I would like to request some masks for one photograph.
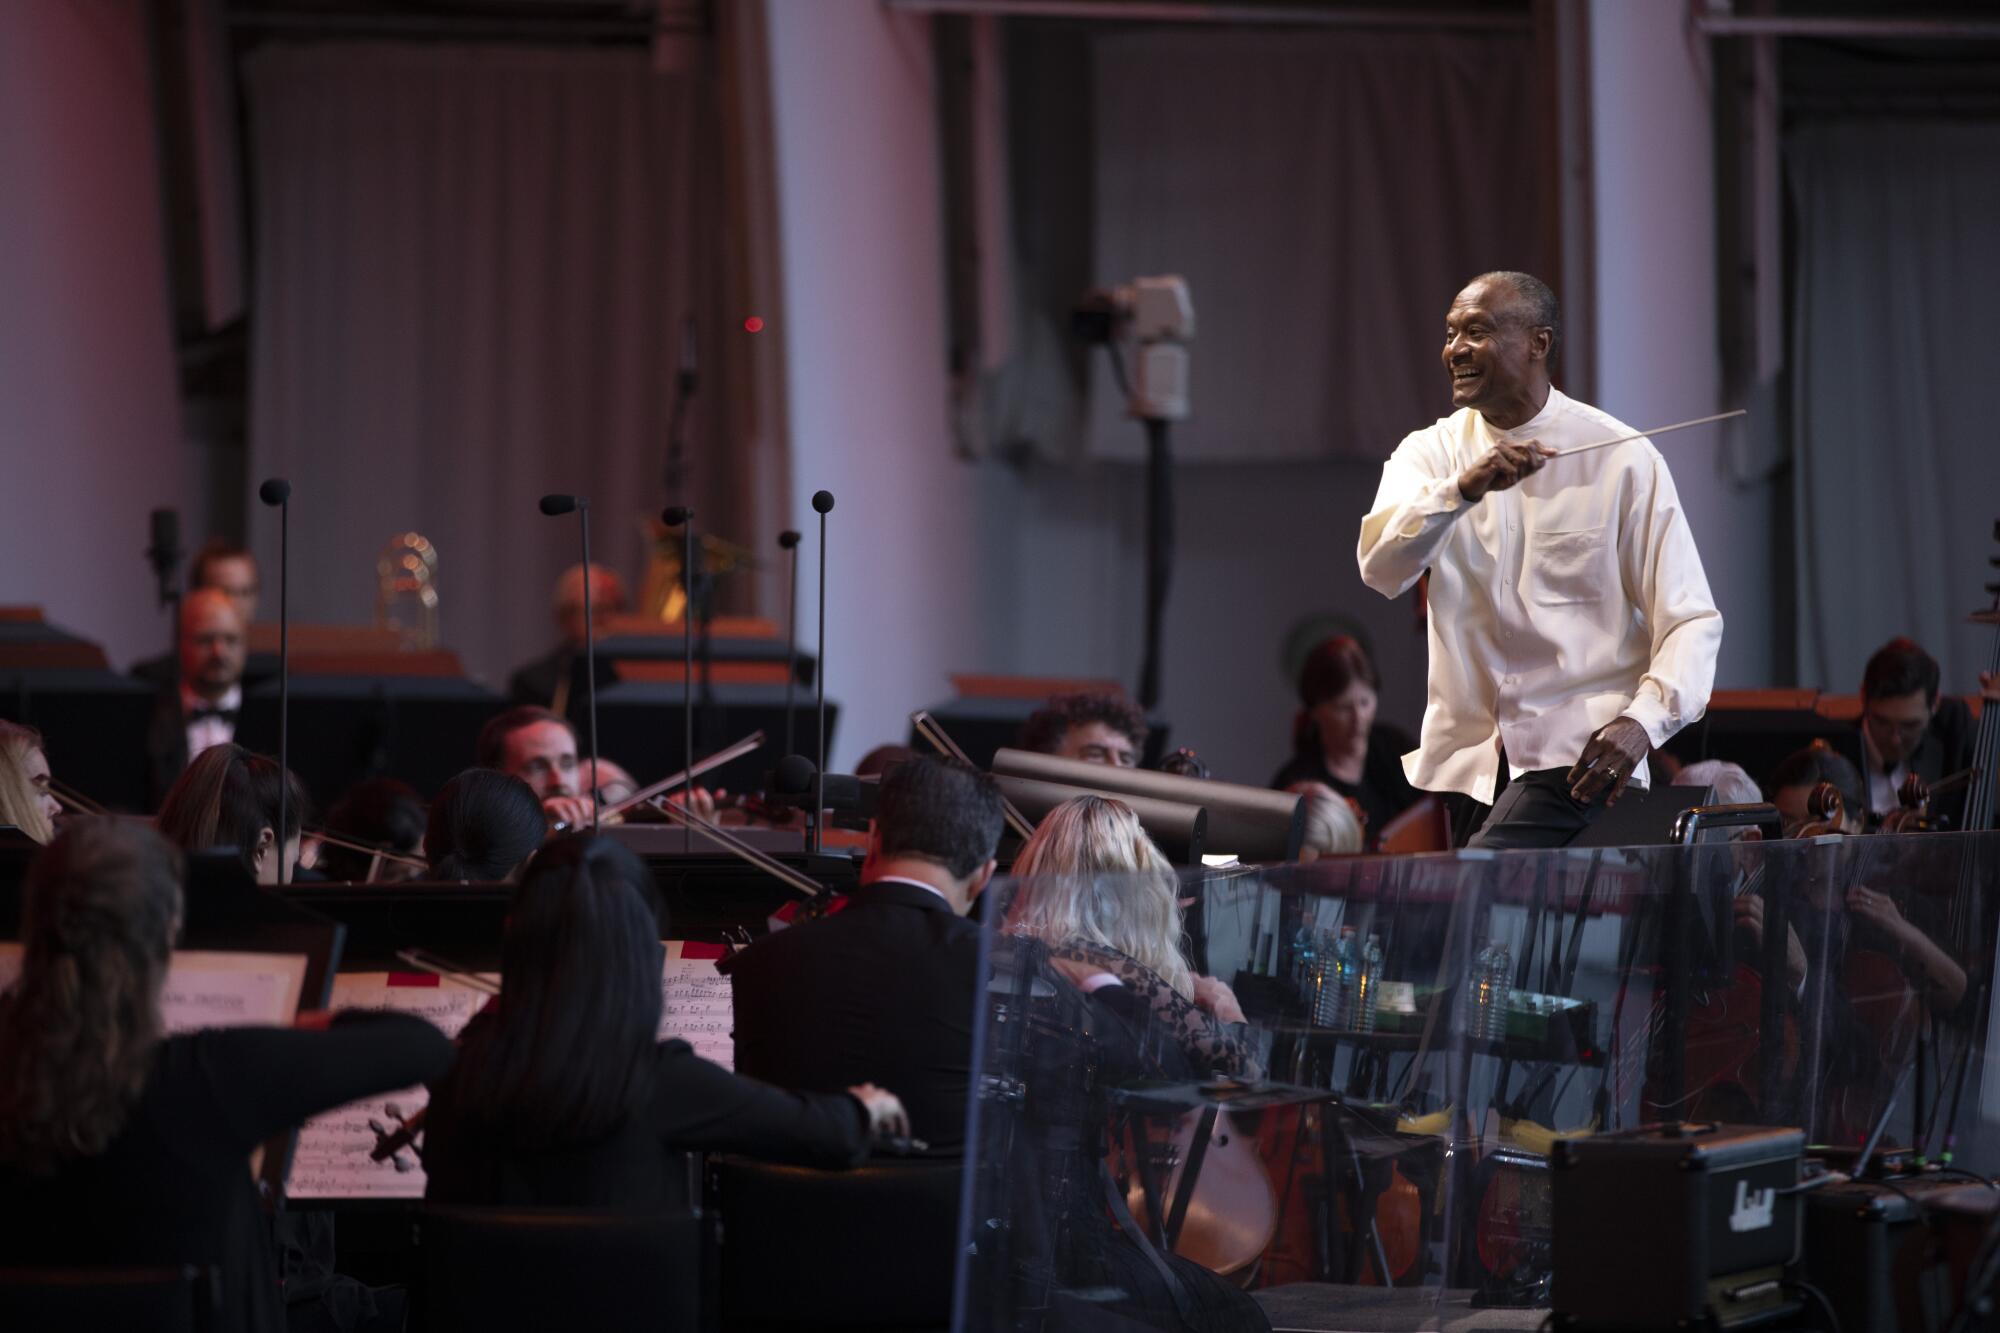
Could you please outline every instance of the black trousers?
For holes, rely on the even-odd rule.
[[[1497,797],[1493,808],[1466,846],[1498,850],[1565,847],[1581,834],[1605,808],[1601,801],[1585,806],[1571,798],[1566,768],[1530,771],[1511,781]]]

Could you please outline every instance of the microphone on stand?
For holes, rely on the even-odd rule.
[[[788,629],[787,688],[785,708],[785,738],[782,756],[794,755],[794,719],[793,715],[797,664],[797,550],[802,536],[795,530],[785,530],[779,535],[778,545],[790,554],[788,578]]]
[[[693,670],[692,653],[695,606],[693,509],[677,505],[662,510],[662,522],[669,527],[683,527],[683,588],[684,592],[683,625],[684,664],[683,695],[684,768],[694,764],[692,690]],[[691,854],[693,825],[683,822],[684,854]],[[685,798],[692,809],[692,794],[691,789]],[[687,373],[684,356],[683,374]]]
[[[599,824],[597,792],[598,782],[597,682],[595,670],[594,645],[595,632],[590,548],[589,503],[588,498],[562,494],[547,494],[540,499],[539,508],[543,515],[553,517],[573,512],[579,513],[580,523],[586,637],[586,677],[590,770],[589,791],[592,833],[597,832]]]
[[[178,512],[170,508],[157,508],[150,512],[150,543],[145,553],[156,577],[159,608],[171,610],[169,622],[170,650],[168,656],[170,678],[174,697],[178,700],[182,681],[179,651],[179,616],[180,594],[178,583],[178,569],[182,554],[180,547]]]
[[[824,815],[824,784],[827,761],[825,694],[826,668],[826,607],[827,515],[834,508],[835,498],[830,491],[820,490],[812,496],[811,505],[820,516],[818,632],[818,661],[816,667],[817,709],[818,729],[816,805],[814,816],[814,853],[822,850]]]
[[[280,624],[279,727],[279,755],[280,771],[278,826],[274,831],[279,885],[290,882],[285,862],[288,794],[291,783],[288,748],[289,680],[289,621],[288,598],[289,570],[289,510],[290,482],[280,478],[269,478],[260,485],[258,496],[264,506],[277,508],[280,513],[280,572],[279,595]],[[155,515],[156,535],[158,530],[158,514]]]

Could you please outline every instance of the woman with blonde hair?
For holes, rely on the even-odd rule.
[[[1114,799],[1086,794],[1060,804],[1045,817],[1016,860],[1010,872],[1017,885],[1006,919],[1007,930],[1045,943],[1055,966],[1088,993],[1114,986],[1128,988],[1177,1039],[1190,1063],[1202,1070],[1252,1076],[1262,1073],[1240,1034],[1230,1029],[1246,1020],[1230,987],[1215,978],[1195,975],[1181,954],[1182,923],[1178,881],[1170,863],[1149,837],[1131,807]]]
[[[1005,1141],[1003,1175],[1017,1219],[1014,1259],[1022,1290],[1036,1292],[1048,1329],[1149,1328],[1182,1333],[1266,1333],[1271,1323],[1245,1292],[1179,1254],[1152,1252],[1139,1232],[1115,1225],[1099,1185],[1110,1144],[1106,1129],[1116,1117],[1111,1089],[1134,1082],[1179,1082],[1219,1072],[1254,1080],[1262,1072],[1241,1028],[1243,1014],[1227,985],[1193,973],[1180,953],[1181,907],[1176,874],[1126,803],[1085,794],[1060,804],[1045,817],[1013,865],[1013,896],[1005,920],[1010,939],[994,948],[996,976],[1024,967],[1039,979],[1023,993],[1042,1017],[1027,1026],[1037,1036],[1018,1055],[1034,1110]]]
[[[33,841],[46,845],[54,838],[54,825],[61,812],[60,804],[50,790],[51,775],[42,736],[33,728],[0,720],[0,825],[14,825]]]

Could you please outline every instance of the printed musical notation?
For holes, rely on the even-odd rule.
[[[172,1035],[205,1029],[256,1025],[285,1026],[295,1018],[308,960],[302,955],[179,950],[172,953],[159,1005],[164,1030]],[[18,943],[0,943],[0,992],[11,986],[20,972],[22,949]]]
[[[353,1103],[309,1120],[300,1132],[287,1183],[287,1193],[294,1198],[422,1198],[426,1177],[416,1151],[406,1148],[382,1162],[370,1160],[380,1134],[393,1133],[405,1119],[427,1104],[428,1089],[416,1087]],[[408,977],[379,973],[338,974],[333,984],[333,1009],[392,1010],[421,1017],[454,1039],[490,997],[478,991],[429,975]]]
[[[421,1086],[354,1103],[314,1118],[301,1129],[286,1189],[294,1199],[361,1198],[422,1198],[427,1180],[417,1151],[406,1147],[384,1162],[370,1160],[381,1135],[392,1133],[428,1101],[428,1091]],[[698,1055],[727,1067],[733,1067],[733,993],[730,981],[716,970],[718,951],[669,941],[663,969],[661,1039],[677,1038],[688,1041]],[[391,1009],[426,1019],[454,1039],[490,997],[442,978],[354,972],[335,976],[332,1008]],[[482,978],[498,984],[498,975],[482,974]]]
[[[663,1005],[659,1034],[661,1039],[678,1038],[688,1042],[697,1055],[733,1070],[733,991],[730,979],[718,973],[715,958],[674,957],[671,949],[663,971]]]

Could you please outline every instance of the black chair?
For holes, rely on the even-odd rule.
[[[423,1210],[420,1223],[425,1277],[425,1328],[433,1333],[494,1333],[589,1329],[599,1333],[693,1333],[700,1325],[702,1219],[693,1212],[636,1215],[557,1209],[430,1205]]]
[[[802,1328],[945,1329],[950,1323],[962,1164],[959,1160],[880,1160],[849,1171],[828,1171],[721,1156],[710,1160],[711,1201],[721,1218],[720,1313],[723,1328],[731,1333]]]
[[[219,1302],[219,1270],[187,1264],[141,1267],[0,1268],[0,1327],[11,1333],[70,1333],[74,1330],[97,1329],[146,1330],[150,1333],[201,1333],[211,1327],[211,1317]]]

